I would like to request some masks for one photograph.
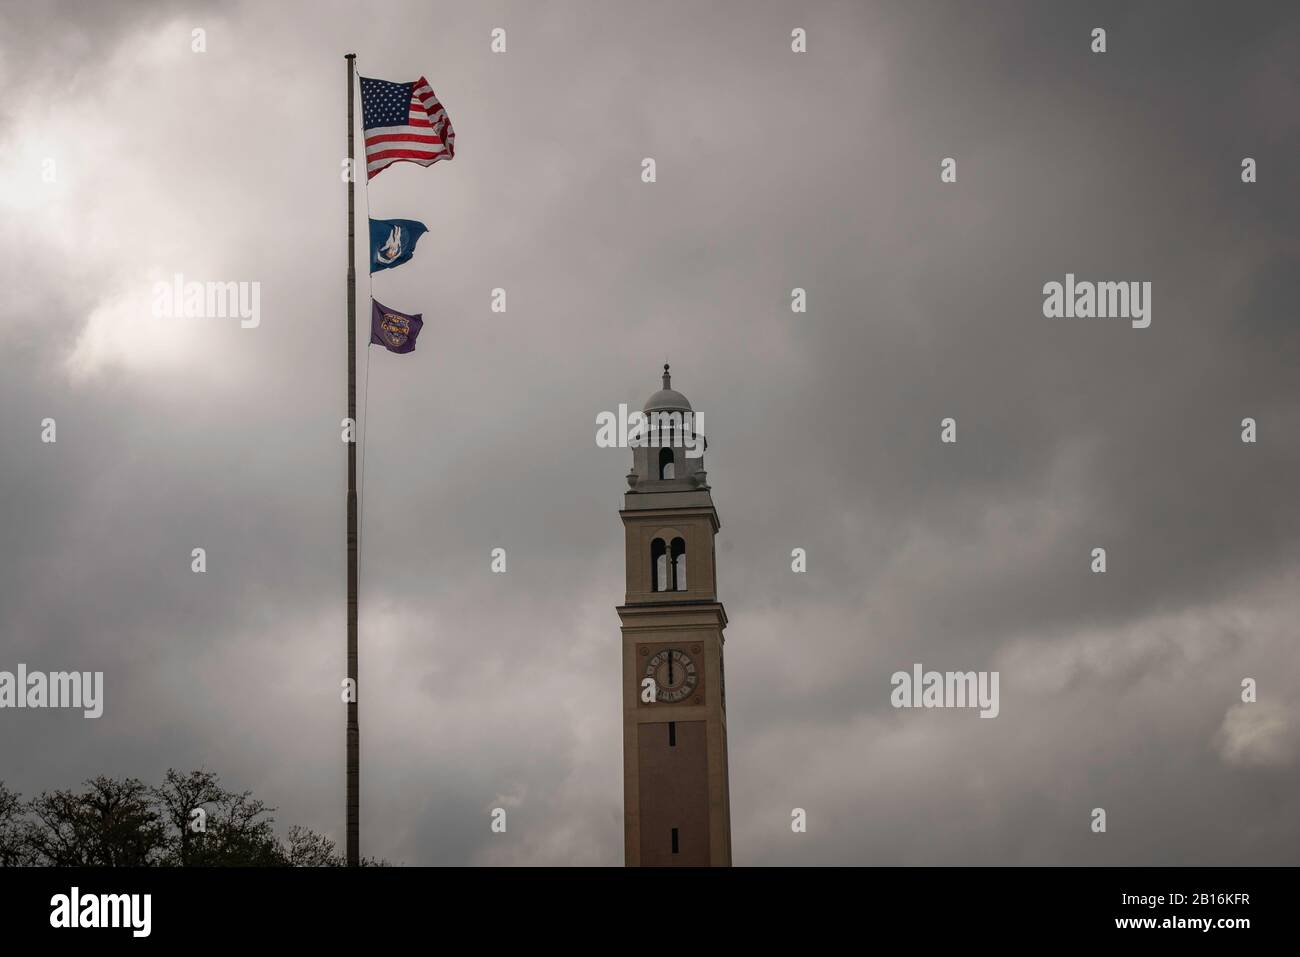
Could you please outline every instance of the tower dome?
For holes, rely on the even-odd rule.
[[[651,494],[703,492],[711,508],[711,501],[707,498],[708,482],[702,455],[708,448],[708,442],[701,428],[699,417],[685,396],[671,388],[670,367],[665,363],[662,378],[662,388],[649,397],[644,406],[637,442],[629,442],[633,450],[633,465],[626,477],[632,497]],[[653,507],[647,504],[633,507]]]
[[[647,401],[643,409],[644,412],[659,411],[674,411],[689,412],[693,410],[687,398],[679,392],[671,388],[669,364],[665,363],[662,379],[662,388],[651,396]]]

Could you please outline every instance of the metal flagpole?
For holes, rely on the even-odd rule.
[[[347,54],[348,104],[348,252],[347,293],[348,417],[352,432],[347,446],[348,478],[346,513],[347,580],[347,661],[350,695],[347,705],[346,749],[346,862],[348,866],[359,866],[359,751],[358,692],[358,553],[356,463],[356,342],[355,205],[354,190],[356,171],[354,144],[354,54]]]

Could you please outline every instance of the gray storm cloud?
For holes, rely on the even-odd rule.
[[[428,170],[399,164],[372,181],[360,213],[429,223],[413,262],[374,277],[375,296],[426,321],[416,353],[364,358],[365,442],[362,595],[363,852],[407,863],[621,863],[620,498],[631,453],[595,446],[595,414],[645,400],[663,362],[710,426],[706,462],[721,520],[718,591],[730,617],[726,682],[736,863],[1296,864],[1299,566],[1298,207],[1297,12],[1280,5],[806,4],[352,4],[34,5],[0,3],[0,208],[0,442],[0,669],[104,671],[104,716],[0,711],[0,779],[27,795],[107,772],[157,780],[166,767],[207,767],[280,809],[277,818],[342,836],[343,599],[345,136],[343,53],[355,50],[363,74],[402,81],[426,74],[456,124],[457,158]],[[1000,716],[891,709],[889,675],[916,662],[941,670],[1000,670]],[[1067,274],[1153,283],[1152,326],[1043,319],[1042,286]],[[151,283],[178,273],[199,280],[260,282],[260,325],[151,317]],[[1242,678],[1259,678],[1259,703],[1240,703]],[[509,808],[508,834],[489,832],[494,806]],[[1095,25],[1108,27],[1109,52],[1088,52]],[[939,420],[957,419],[958,443],[939,443]],[[793,27],[808,30],[808,53],[789,52]],[[1258,160],[1259,182],[1240,182],[1242,157]],[[1111,830],[1090,833],[1088,812],[1101,806]],[[490,573],[492,548],[508,550],[508,573]],[[940,184],[939,163],[956,157],[958,182]],[[791,288],[807,289],[808,313],[790,312]],[[790,833],[793,807],[808,810],[808,833]],[[1259,442],[1239,441],[1244,416],[1258,420]],[[508,29],[508,54],[488,49],[496,26]],[[807,549],[808,573],[791,574],[792,548]],[[1088,571],[1096,546],[1107,548],[1107,574]],[[39,441],[44,417],[58,421],[57,443]],[[495,287],[508,289],[508,312],[488,308]],[[658,182],[640,182],[645,156],[657,159]],[[204,576],[189,570],[195,546],[209,556]]]

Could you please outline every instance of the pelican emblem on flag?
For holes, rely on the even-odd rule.
[[[370,237],[370,272],[397,267],[407,261],[413,256],[417,242],[427,230],[426,226],[418,221],[402,219],[384,220],[370,219],[369,223]]]
[[[377,253],[378,263],[385,265],[391,265],[402,253],[402,230],[400,226],[394,225],[387,240]]]

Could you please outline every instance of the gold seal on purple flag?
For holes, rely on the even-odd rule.
[[[382,345],[393,353],[409,353],[415,349],[416,339],[422,327],[422,314],[408,315],[389,308],[372,299],[372,335],[369,342]]]

